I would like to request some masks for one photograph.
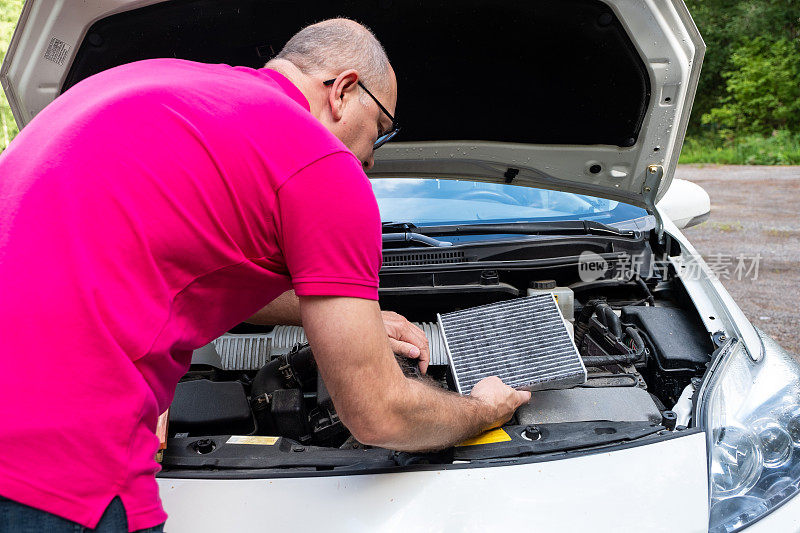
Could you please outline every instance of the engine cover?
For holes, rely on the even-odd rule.
[[[575,388],[567,390],[556,390],[540,391],[533,394],[530,402],[517,410],[518,421],[522,425],[602,420],[613,421],[646,421],[659,424],[662,417],[658,408],[648,392],[640,387],[608,387],[606,388]]]

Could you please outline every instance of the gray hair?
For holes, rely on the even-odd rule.
[[[354,69],[359,72],[360,80],[368,87],[386,93],[390,91],[389,59],[382,45],[368,28],[354,21],[344,18],[336,18],[322,21],[303,28],[290,39],[274,59],[283,59],[292,63],[306,75],[332,73],[336,75],[348,69]],[[361,96],[368,99],[363,92]]]

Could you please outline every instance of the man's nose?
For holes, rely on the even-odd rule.
[[[367,171],[371,169],[374,165],[374,155],[371,154],[362,164],[365,171]]]

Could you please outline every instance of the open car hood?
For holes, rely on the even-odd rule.
[[[540,187],[594,195],[652,208],[670,184],[684,138],[705,46],[682,0],[543,0],[528,2],[469,0],[395,0],[305,1],[301,10],[290,0],[91,0],[27,0],[0,73],[0,80],[21,128],[56,97],[83,78],[119,64],[152,57],[177,57],[191,60],[261,67],[303,25],[329,17],[346,16],[369,25],[385,46],[398,75],[400,97],[396,116],[404,127],[397,139],[378,150],[372,176],[460,178]]]

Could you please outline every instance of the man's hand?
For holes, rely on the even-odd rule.
[[[384,327],[389,338],[390,347],[394,353],[412,359],[419,359],[420,373],[426,373],[430,358],[430,353],[427,338],[422,330],[397,313],[383,311],[382,316]],[[266,325],[301,325],[301,318],[298,298],[292,289],[279,296],[247,320],[248,323]]]
[[[528,400],[530,394],[517,392],[501,384],[498,378],[491,378],[477,385],[472,396],[462,396],[431,385],[422,380],[405,378],[391,351],[385,330],[384,321],[377,302],[358,298],[322,296],[299,297],[302,321],[315,356],[316,363],[341,420],[360,443],[401,451],[417,451],[442,449],[463,441],[508,419],[516,406]]]
[[[492,376],[483,379],[476,384],[469,395],[486,403],[493,408],[496,414],[493,423],[491,427],[498,427],[510,420],[517,408],[531,400],[531,392],[527,391],[518,391],[505,384],[496,376]]]
[[[427,338],[422,330],[418,327],[409,322],[406,318],[396,313],[388,311],[382,311],[381,313],[385,329],[388,336],[391,349],[396,354],[412,359],[418,359],[420,372],[426,374],[430,359],[430,352]]]

